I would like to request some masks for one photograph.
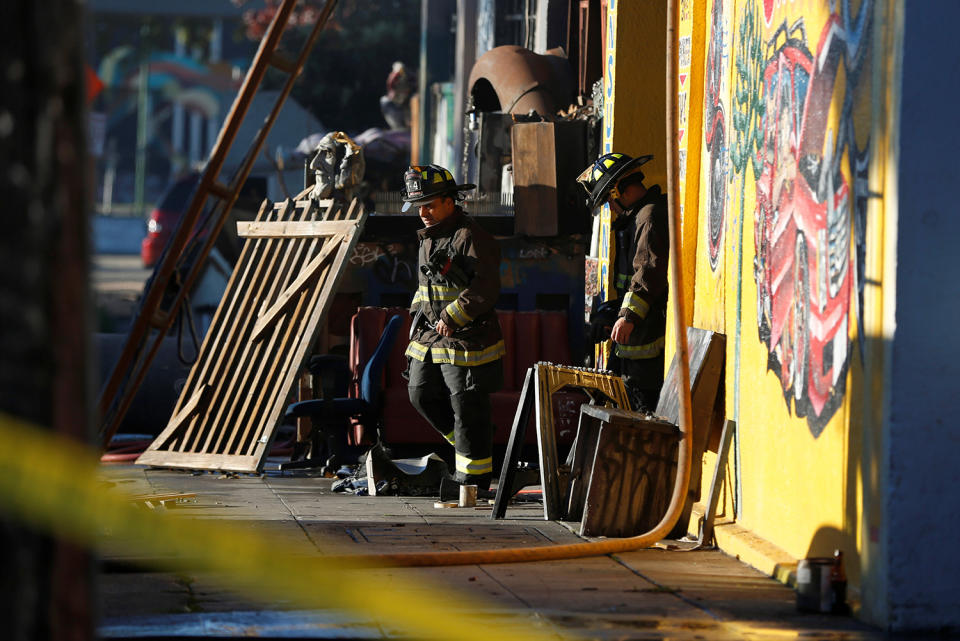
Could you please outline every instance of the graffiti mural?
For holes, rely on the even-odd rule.
[[[864,237],[868,141],[858,148],[855,106],[863,98],[863,69],[870,38],[872,0],[863,0],[854,15],[850,0],[830,4],[833,9],[811,50],[803,16],[767,30],[762,63],[762,113],[754,173],[756,185],[754,276],[757,288],[758,336],[768,349],[768,368],[778,375],[787,405],[799,416],[806,417],[810,432],[817,438],[842,402],[850,356],[850,318],[853,291],[862,301],[862,265],[865,250]],[[870,124],[861,122],[864,131]]]
[[[712,10],[706,68],[706,83],[704,111],[704,140],[708,155],[709,168],[708,173],[709,186],[707,193],[707,231],[709,263],[712,270],[716,270],[723,240],[724,216],[727,179],[725,161],[726,157],[724,111],[722,100],[722,80],[725,68],[724,57],[724,47],[723,0],[714,0]]]

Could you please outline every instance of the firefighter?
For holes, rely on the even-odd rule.
[[[411,305],[412,322],[407,356],[410,360],[408,390],[412,405],[455,450],[455,482],[476,485],[481,496],[488,491],[493,471],[492,457],[493,427],[491,416],[490,394],[502,386],[502,359],[505,349],[495,306],[500,290],[500,249],[496,240],[464,212],[459,203],[465,190],[473,189],[474,185],[457,183],[447,169],[434,165],[410,167],[404,175],[403,211],[416,206],[424,228],[419,231],[418,288]]]
[[[616,345],[610,367],[621,374],[635,411],[653,412],[657,405],[663,381],[668,272],[669,237],[667,200],[659,185],[645,186],[641,166],[653,158],[649,155],[634,158],[622,153],[608,153],[599,158],[583,171],[577,180],[587,191],[587,206],[596,214],[604,203],[608,203],[616,216],[611,228],[616,237],[614,281],[620,303],[616,321],[612,325],[610,337]]]

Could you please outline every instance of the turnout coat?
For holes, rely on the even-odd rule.
[[[504,343],[495,308],[500,289],[500,249],[495,239],[457,206],[453,214],[436,225],[419,230],[419,263],[418,286],[410,310],[414,323],[406,355],[420,361],[431,360],[435,363],[468,366],[482,365],[500,359],[505,353]],[[440,319],[455,330],[454,336],[444,337],[434,329]]]
[[[632,207],[633,215],[627,213],[615,221],[623,226],[617,232],[617,285],[623,287],[621,308],[618,315],[633,323],[634,328],[626,345],[616,345],[616,353],[620,358],[634,361],[659,357],[663,353],[666,318],[669,244],[668,211],[666,198],[658,185],[652,185],[641,200]]]

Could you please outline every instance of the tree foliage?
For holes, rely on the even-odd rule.
[[[352,1],[339,2],[330,21],[311,52],[306,65],[292,92],[293,96],[328,128],[356,133],[370,127],[386,126],[379,107],[379,97],[385,93],[385,81],[394,61],[403,61],[408,67],[416,68],[419,55],[420,21],[420,4],[406,0],[389,0],[381,2]],[[291,56],[299,53],[324,2],[320,0],[309,0],[299,3],[281,43],[281,48]],[[278,3],[274,1],[266,8],[244,18],[251,36],[267,26]],[[264,88],[278,88],[285,80],[285,75],[271,70],[264,82]],[[251,33],[251,24],[258,25]]]

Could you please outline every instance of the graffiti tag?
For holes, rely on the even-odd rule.
[[[379,245],[372,243],[359,243],[355,246],[349,261],[350,265],[367,266],[386,254]]]
[[[523,248],[519,249],[518,258],[523,259],[547,259],[550,253],[546,246],[534,246],[536,247]]]

